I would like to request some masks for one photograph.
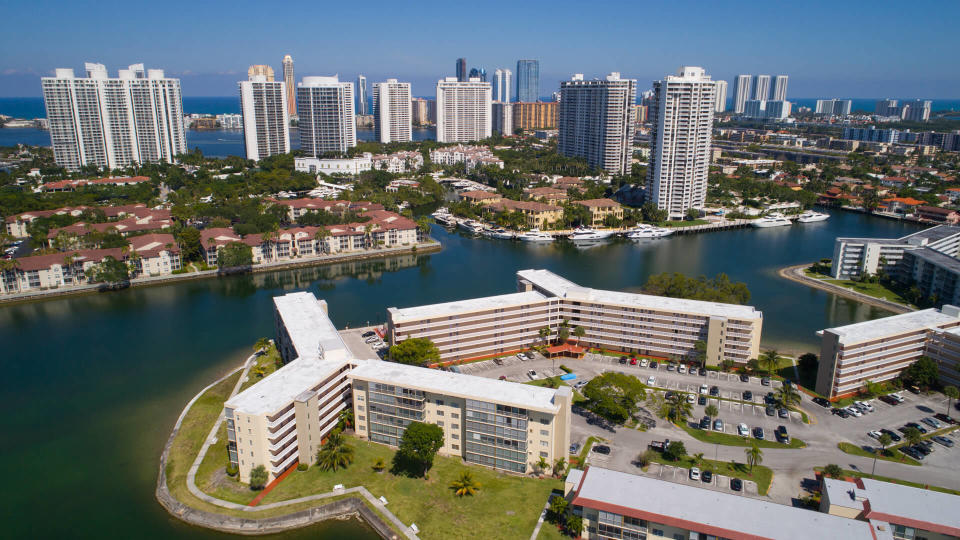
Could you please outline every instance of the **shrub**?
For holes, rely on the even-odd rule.
[[[641,453],[637,457],[637,465],[642,468],[646,467],[652,463],[655,456],[655,451],[648,449]]]
[[[251,490],[262,490],[266,485],[269,475],[267,471],[263,465],[259,465],[252,469],[250,475],[250,486]]]
[[[304,471],[308,470],[309,466],[307,463],[299,463],[297,467],[297,470],[300,471]]]
[[[233,464],[234,463],[229,463],[226,467],[226,474],[231,477],[233,477],[237,475],[239,471],[237,465]]]
[[[571,373],[572,371],[570,368],[562,364],[558,367],[562,370],[567,373]]]

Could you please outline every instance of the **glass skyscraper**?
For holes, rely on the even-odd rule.
[[[516,83],[517,87],[516,98],[518,102],[535,102],[539,100],[539,60],[518,60],[516,72],[517,74]]]

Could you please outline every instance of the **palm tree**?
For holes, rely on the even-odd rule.
[[[348,467],[354,461],[354,448],[347,444],[341,433],[334,431],[329,435],[327,440],[317,452],[317,465],[324,471],[335,471],[339,469]]]
[[[373,463],[372,467],[375,472],[381,472],[385,470],[386,464],[383,458],[377,458]]]
[[[8,282],[6,274],[9,273],[13,273],[12,283],[17,292],[19,290],[19,280],[16,275],[15,271],[20,268],[20,262],[16,259],[0,259],[0,280],[5,284]],[[6,292],[12,292],[8,288]],[[4,284],[4,289],[8,286]]]
[[[535,463],[535,467],[542,473],[544,471],[548,468],[549,468],[549,463],[542,455],[539,459],[539,461]]]
[[[330,231],[324,227],[319,227],[314,236],[314,238],[316,241],[316,254],[319,255],[327,251],[327,240],[331,235]]]
[[[946,415],[949,416],[952,409],[952,401],[960,397],[960,391],[957,387],[952,385],[949,385],[944,388],[944,393],[948,398],[948,405]]]
[[[911,445],[915,445],[921,442],[922,438],[922,434],[917,428],[913,427],[907,427],[904,431],[904,435],[906,439]]]
[[[893,441],[891,437],[888,433],[882,433],[878,439],[878,443],[882,446],[880,452],[884,454],[886,453],[886,447],[890,445]],[[871,474],[874,475],[878,455],[875,451],[874,456],[873,468]]]
[[[262,337],[254,344],[253,349],[256,352],[264,352],[272,346],[271,342],[267,337]]]
[[[775,399],[780,403],[782,407],[789,408],[794,405],[798,405],[801,401],[801,396],[798,391],[795,390],[793,385],[784,383],[775,393]]]
[[[779,354],[775,349],[771,349],[762,354],[759,359],[760,365],[764,367],[768,373],[768,376],[772,376],[779,365]]]
[[[353,424],[354,418],[354,413],[353,408],[349,407],[342,410],[339,414],[339,424],[345,428],[351,428]]]
[[[478,492],[481,487],[479,482],[475,481],[470,471],[463,471],[459,474],[458,478],[450,483],[450,488],[454,490],[454,494],[460,497],[467,496],[471,496]]]
[[[577,325],[579,326],[574,327],[573,334],[577,339],[578,345],[582,339],[585,335],[586,333],[585,329],[581,326]]]
[[[702,453],[697,453],[692,455],[695,465],[699,466],[702,462],[704,458],[704,453],[700,452]]]
[[[254,375],[255,375],[259,378],[262,378],[266,373],[266,367],[262,365],[256,365],[258,366],[254,367],[252,371]]]
[[[755,465],[759,465],[762,463],[763,453],[757,445],[753,444],[750,448],[745,449],[746,458],[752,475],[752,470]]]
[[[374,229],[374,225],[371,223],[369,223],[364,226],[364,239],[365,247],[370,247],[372,244],[372,233]]]
[[[553,468],[553,474],[556,478],[562,476],[566,469],[566,463],[565,458],[561,457],[554,461]]]
[[[538,330],[538,334],[541,340],[545,343],[551,332],[549,328],[550,327],[544,327]]]
[[[685,394],[677,392],[664,400],[660,407],[659,413],[662,418],[666,418],[672,422],[677,423],[683,422],[692,413],[693,407],[687,400]]]
[[[716,405],[711,404],[706,406],[704,412],[712,421],[715,417],[719,415],[719,411]]]

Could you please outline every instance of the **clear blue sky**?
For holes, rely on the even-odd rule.
[[[960,56],[957,52],[958,0],[896,2],[887,0],[779,1],[617,1],[406,2],[390,1],[331,2],[318,0],[300,2],[175,0],[143,2],[110,0],[66,2],[0,0],[3,23],[0,35],[0,97],[40,96],[40,78],[58,67],[70,67],[81,73],[84,61],[103,62],[111,72],[138,61],[181,78],[184,96],[233,96],[249,64],[268,63],[278,72],[283,54],[292,54],[298,76],[337,74],[348,80],[363,72],[371,82],[391,77],[412,82],[415,95],[432,95],[437,78],[453,74],[456,57],[467,57],[469,67],[514,69],[518,58],[535,58],[541,61],[541,94],[547,95],[575,71],[594,77],[614,70],[639,81],[639,89],[685,64],[702,66],[716,79],[731,80],[738,73],[788,74],[791,97],[893,97],[960,98]]]

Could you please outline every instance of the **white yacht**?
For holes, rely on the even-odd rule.
[[[653,238],[662,238],[670,235],[674,232],[672,229],[661,227],[656,227],[646,224],[641,224],[626,233],[626,238],[633,240]]]
[[[436,222],[442,225],[447,226],[456,226],[456,220],[453,215],[449,213],[448,209],[445,207],[441,207],[433,213],[431,215]]]
[[[829,214],[816,212],[811,210],[807,210],[798,216],[797,221],[803,223],[819,222],[829,219]]]
[[[511,240],[515,238],[516,234],[512,231],[510,231],[501,227],[501,228],[490,229],[484,230],[483,234],[490,238]]]
[[[470,219],[459,221],[459,226],[469,232],[475,234],[479,234],[485,229],[484,224],[478,221]]]
[[[773,212],[761,218],[754,220],[751,224],[753,227],[762,228],[785,226],[791,225],[793,223],[782,214],[777,212]]]
[[[525,242],[554,242],[554,237],[548,233],[542,232],[536,228],[534,228],[526,232],[517,235],[518,239]]]
[[[576,242],[579,241],[590,241],[603,240],[611,237],[614,233],[614,231],[599,231],[585,227],[581,227],[574,230],[574,231],[568,238],[572,241]]]

